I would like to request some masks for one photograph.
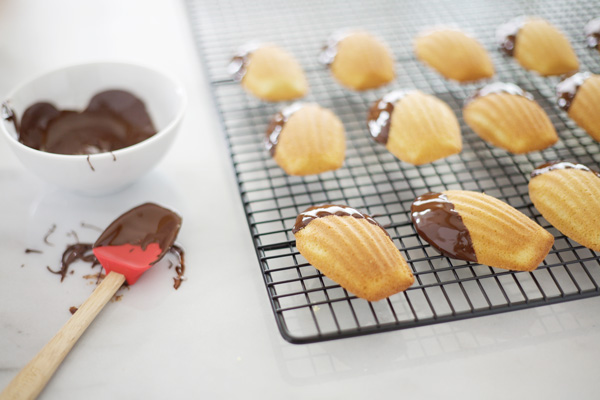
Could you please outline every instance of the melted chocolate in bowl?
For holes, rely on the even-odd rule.
[[[428,193],[416,198],[411,207],[411,217],[413,224],[419,235],[444,255],[453,258],[475,262],[477,262],[476,254],[474,250],[469,231],[463,222],[461,217],[455,209],[454,204],[450,202],[446,195],[442,193]]]
[[[86,109],[80,112],[71,110],[59,110],[52,104],[45,102],[35,103],[25,110],[17,130],[20,142],[29,147],[51,153],[71,155],[85,155],[115,151],[144,141],[157,133],[155,128],[143,102],[131,93],[121,90],[108,90],[97,94],[92,98]]]

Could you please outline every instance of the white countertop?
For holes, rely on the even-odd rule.
[[[185,220],[178,240],[186,250],[187,279],[178,291],[172,289],[172,270],[153,268],[117,302],[109,303],[72,351],[40,397],[44,399],[285,398],[364,398],[375,395],[415,398],[503,398],[586,399],[597,398],[600,346],[600,297],[498,315],[393,332],[308,345],[292,345],[283,340],[276,327],[248,229],[229,157],[182,2],[163,0],[144,1],[6,0],[0,2],[0,99],[16,85],[36,74],[68,64],[99,60],[128,60],[156,66],[177,75],[188,91],[189,105],[176,145],[158,167],[128,189],[111,196],[91,198],[61,192],[30,175],[4,145],[0,147],[0,386],[4,387],[70,317],[68,309],[83,302],[95,287],[82,277],[90,270],[84,263],[62,283],[45,269],[56,265],[66,244],[74,241],[67,233],[74,229],[83,241],[92,241],[96,233],[81,227],[81,222],[104,226],[120,213],[145,201],[156,201],[178,210]],[[43,245],[43,237],[53,223],[58,227],[51,238],[55,246]],[[42,248],[44,254],[24,254],[25,248]]]

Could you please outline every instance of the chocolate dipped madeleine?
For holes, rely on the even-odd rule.
[[[233,76],[235,80],[240,81],[243,88],[256,97],[263,100],[273,102],[291,100],[303,97],[308,92],[308,83],[302,68],[295,58],[289,53],[280,47],[270,44],[249,43],[239,49],[229,65],[229,71]]]
[[[415,165],[425,164],[460,152],[462,148],[462,141],[460,127],[456,117],[448,105],[434,96],[423,93],[417,90],[397,90],[387,94],[373,104],[369,111],[367,124],[372,137],[375,141],[384,145],[395,156],[405,162]]]
[[[561,75],[578,70],[579,64],[576,54],[564,34],[546,20],[540,18],[520,16],[500,26],[496,32],[496,39],[502,51],[506,54],[513,57],[526,69],[535,71],[543,76]]]
[[[342,123],[336,115],[331,111],[313,103],[295,103],[290,106],[286,107],[274,116],[267,129],[265,145],[278,165],[289,175],[309,175],[337,169],[343,165],[346,147],[345,140],[345,131]]]
[[[529,184],[529,195],[534,205],[540,212],[544,218],[562,233],[577,242],[595,251],[600,251],[600,175],[596,172],[581,164],[561,161],[542,164],[532,172]]]
[[[387,232],[373,218],[354,209],[343,205],[323,205],[308,208],[297,217],[293,230],[296,240],[296,247],[308,262],[328,277],[356,296],[371,301],[378,301],[405,290],[413,284],[414,277],[410,268],[394,244]]]
[[[557,86],[557,102],[560,107],[567,112],[569,116],[593,138],[597,141],[600,141],[600,114],[597,107],[600,103],[600,75],[592,74],[588,72],[579,72],[561,81]]]
[[[600,50],[600,18],[596,18],[591,20],[585,25],[584,29],[584,33],[586,37],[586,42],[588,47]]]
[[[484,140],[496,146],[504,149],[514,154],[521,154],[544,149],[555,144],[558,140],[557,134],[549,118],[545,112],[534,100],[532,95],[513,84],[498,82],[488,85],[476,92],[471,98],[467,100],[463,109],[463,117],[468,126]]]
[[[393,80],[395,76],[393,56],[387,46],[376,37],[365,31],[335,33],[330,37],[319,58],[322,63],[328,65],[334,78],[342,85],[350,89],[361,91],[376,88],[387,84]]]
[[[476,39],[457,29],[447,28],[436,28],[419,33],[414,42],[414,50],[417,58],[434,69],[446,78],[460,82],[469,82],[492,77],[494,73],[494,67],[490,57],[486,50]]]
[[[493,197],[477,192],[458,190],[451,190],[440,193],[428,193],[417,198],[411,206],[411,218],[417,232],[421,237],[444,255],[449,257],[478,263],[494,267],[519,271],[530,271],[536,269],[549,252],[554,242],[553,236],[525,215],[509,205]]]

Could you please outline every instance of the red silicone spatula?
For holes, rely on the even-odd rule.
[[[9,399],[35,399],[40,393],[73,346],[104,306],[113,296],[126,280],[132,286],[142,274],[163,257],[173,245],[181,224],[180,216],[169,210],[152,203],[146,203],[125,213],[118,218],[103,232],[94,245],[93,251],[107,273],[106,277],[61,329],[44,347],[19,373],[9,384],[0,395],[0,400]]]

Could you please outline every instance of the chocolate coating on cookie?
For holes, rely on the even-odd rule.
[[[444,255],[450,257],[469,261],[478,262],[469,231],[463,222],[463,220],[445,194],[431,192],[418,197],[411,205],[411,218],[416,230],[419,235]]]
[[[276,114],[271,120],[267,128],[266,132],[265,145],[266,149],[270,152],[271,156],[274,156],[278,142],[279,136],[285,124],[292,115],[303,107],[305,103],[297,102],[284,108]]]
[[[566,78],[558,84],[556,89],[557,97],[557,103],[560,108],[566,111],[568,111],[578,91],[580,86],[590,77],[591,77],[591,73],[587,72],[578,72]]]
[[[600,48],[600,18],[597,18],[590,21],[586,24],[584,28],[584,32],[586,36],[586,42],[588,47],[598,49]]]
[[[414,90],[407,89],[393,91],[387,94],[373,104],[369,110],[367,121],[367,126],[372,137],[376,142],[386,145],[389,138],[389,133],[391,122],[391,117],[396,103]]]
[[[253,41],[241,46],[233,57],[228,66],[228,72],[232,75],[234,80],[237,82],[241,82],[246,73],[250,58],[251,54],[262,45],[258,42]]]
[[[554,170],[575,169],[586,171],[593,173],[600,178],[600,173],[593,170],[582,164],[577,164],[565,161],[553,161],[541,165],[537,167],[533,170],[531,174],[531,178],[535,178],[535,177]]]
[[[528,17],[520,16],[498,27],[496,33],[496,39],[499,46],[502,51],[506,54],[512,57],[514,54],[517,36],[519,31],[525,24]]]
[[[334,61],[338,51],[338,46],[341,41],[348,36],[352,32],[345,30],[334,33],[328,38],[326,43],[319,54],[318,59],[321,64],[328,66],[330,66]]]
[[[504,93],[514,95],[518,95],[526,98],[533,101],[534,99],[532,94],[523,90],[523,89],[516,85],[512,83],[499,82],[495,82],[485,86],[477,91],[470,97],[464,102],[467,104],[475,99],[493,94],[500,94]]]
[[[359,219],[364,219],[370,223],[379,227],[389,236],[386,230],[375,220],[371,216],[364,214],[353,208],[342,205],[324,204],[326,205],[315,206],[308,208],[297,216],[292,232],[295,234],[302,229],[303,229],[312,221],[316,219],[333,215],[342,217],[349,216]]]

